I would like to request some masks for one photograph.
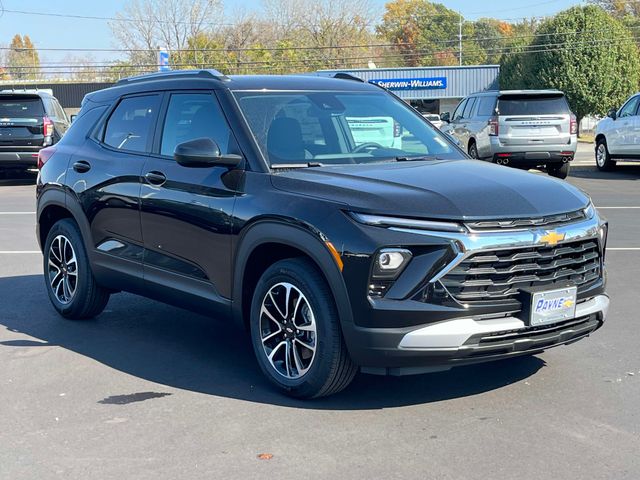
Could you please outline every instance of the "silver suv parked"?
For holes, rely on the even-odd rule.
[[[577,124],[576,117],[571,111],[563,92],[556,90],[509,90],[477,93],[463,99],[452,114],[446,113],[442,114],[442,120],[447,123],[441,129],[457,138],[472,158],[491,160],[496,163],[526,169],[531,168],[544,167],[550,175],[560,178],[566,178],[577,148]]]

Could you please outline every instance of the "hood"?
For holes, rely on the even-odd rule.
[[[569,212],[585,207],[590,199],[580,190],[566,182],[543,175],[529,173],[513,168],[500,166],[476,160],[447,160],[443,161],[422,161],[316,167],[291,170],[271,175],[275,188],[298,194],[316,197],[345,204],[354,211],[387,215],[452,220],[529,218]]]

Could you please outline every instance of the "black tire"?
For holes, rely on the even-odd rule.
[[[81,234],[76,223],[70,219],[64,219],[55,223],[48,234],[45,243],[43,260],[45,284],[51,303],[60,315],[68,319],[77,320],[93,318],[103,311],[109,299],[110,292],[97,284],[92,271]],[[63,287],[61,296],[55,291],[53,285],[60,286],[54,280],[56,271],[60,274],[60,268],[51,266],[49,261],[53,246],[55,252],[58,248],[57,256],[60,256],[59,248],[55,246],[61,244],[65,238],[71,248],[70,252],[75,254],[75,267],[71,266],[71,262],[61,261],[69,266],[64,268],[64,277],[71,277],[71,271],[75,270],[75,288],[67,302],[60,298],[66,293]],[[51,258],[56,259],[55,255]]]
[[[570,170],[570,162],[566,162],[559,164],[553,164],[547,165],[547,171],[549,175],[561,179],[565,179],[568,177]]]
[[[612,160],[608,150],[606,139],[602,138],[599,138],[596,143],[595,153],[596,165],[599,171],[611,171],[615,169],[616,165],[616,161]]]
[[[476,143],[472,140],[469,144],[468,149],[468,154],[471,158],[475,159],[479,159],[477,147]]]
[[[329,395],[339,392],[350,384],[357,372],[357,366],[352,362],[345,345],[342,335],[339,317],[331,291],[325,280],[315,265],[309,260],[302,258],[295,258],[279,261],[266,270],[256,285],[251,306],[250,326],[252,342],[258,363],[265,376],[275,385],[291,396],[299,398],[315,398]],[[298,331],[295,325],[302,325],[301,320],[309,319],[309,311],[315,320],[311,325],[316,324],[312,342],[308,337],[303,339],[305,343],[315,344],[315,352],[309,361],[308,369],[296,377],[283,362],[275,359],[273,363],[268,359],[267,349],[271,355],[284,343],[284,352],[280,351],[273,358],[279,357],[291,351],[293,360],[293,349],[296,344],[297,335],[306,335],[306,332]],[[262,313],[263,304],[268,307],[275,316],[283,309],[273,310],[277,300],[269,300],[281,295],[277,289],[283,289],[282,285],[291,285],[290,290],[284,290],[286,298],[291,298],[287,303],[292,305],[293,316],[285,306],[285,315],[280,316],[284,323],[273,321]],[[294,295],[301,294],[307,307],[305,317],[296,314],[297,309],[293,309]],[[275,334],[270,347],[262,340],[270,334]],[[298,358],[302,359],[301,353],[305,353],[303,349],[298,348]],[[284,307],[283,297],[279,297],[278,301]],[[278,371],[286,366],[286,374]],[[294,333],[286,325],[296,328]],[[275,332],[268,330],[273,327],[278,328]]]

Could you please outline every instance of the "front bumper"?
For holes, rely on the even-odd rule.
[[[456,366],[495,360],[520,355],[537,353],[556,346],[572,343],[585,337],[602,326],[606,318],[609,305],[609,297],[602,294],[577,304],[576,317],[572,320],[536,327],[528,327],[523,320],[515,316],[488,318],[462,317],[410,328],[390,329],[359,328],[357,334],[360,338],[360,348],[355,353],[355,359],[365,373],[403,375],[446,370]]]

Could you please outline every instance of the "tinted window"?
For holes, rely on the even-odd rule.
[[[199,138],[210,138],[218,144],[221,153],[228,153],[229,143],[231,132],[216,99],[210,94],[173,94],[170,100],[163,129],[161,144],[161,154],[165,156],[173,156],[175,148],[178,144]]]
[[[476,100],[475,96],[474,98],[470,98],[467,102],[467,104],[464,109],[463,118],[470,118],[476,101]]]
[[[496,101],[495,97],[489,96],[479,97],[479,103],[478,107],[477,116],[491,116],[495,114],[495,107]]]
[[[360,93],[323,91],[315,92],[298,91],[294,92],[236,92],[240,107],[258,145],[271,164],[296,164],[312,161],[322,164],[346,164],[396,161],[396,157],[431,156],[442,158],[460,158],[459,154],[440,132],[428,123],[409,106],[385,93]]]
[[[119,104],[111,115],[107,123],[104,136],[104,143],[118,149],[140,152],[146,152],[154,125],[154,120],[160,104],[160,97],[156,95],[125,98]]]
[[[13,96],[0,96],[0,116],[10,118],[29,118],[44,117],[45,115],[44,105],[39,97],[25,97],[17,95]]]
[[[462,118],[462,114],[467,102],[467,98],[458,105],[452,117],[452,120],[456,120],[460,118]]]
[[[623,117],[636,115],[637,108],[638,106],[638,102],[640,98],[636,96],[630,99],[620,110],[619,117]]]
[[[556,114],[566,114],[570,113],[569,107],[564,96],[555,95],[551,96],[514,95],[500,97],[498,103],[498,110],[500,115],[533,115]]]

